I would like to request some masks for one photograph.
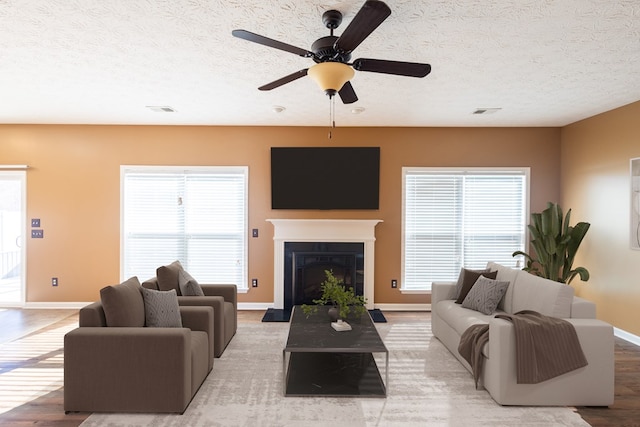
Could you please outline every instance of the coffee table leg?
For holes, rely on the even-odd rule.
[[[387,350],[385,353],[386,358],[385,363],[385,396],[386,396],[388,391],[389,385],[389,353]]]
[[[286,396],[286,350],[283,349],[283,396]]]

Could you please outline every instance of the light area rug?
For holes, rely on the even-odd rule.
[[[240,324],[237,333],[221,358],[215,360],[213,369],[183,415],[137,414],[93,414],[81,425],[86,427],[101,426],[150,426],[159,427],[182,426],[331,426],[493,426],[590,426],[570,407],[504,407],[496,404],[485,390],[475,390],[473,378],[438,340],[432,336],[430,322],[414,322],[375,324],[390,353],[390,371],[387,398],[283,397],[282,352],[288,333],[289,323],[255,323]],[[378,364],[381,370],[384,366],[383,358]]]

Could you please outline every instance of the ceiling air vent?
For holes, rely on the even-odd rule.
[[[145,107],[155,112],[164,112],[168,113],[171,112],[175,112],[176,110],[169,106],[147,106]]]
[[[481,115],[492,114],[497,112],[501,110],[501,108],[478,108],[471,114],[477,115]]]

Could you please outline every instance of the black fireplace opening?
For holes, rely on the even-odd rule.
[[[313,304],[313,300],[321,297],[321,285],[326,279],[325,270],[332,271],[335,277],[343,281],[347,288],[352,287],[356,295],[364,295],[364,243],[346,242],[285,242],[284,267],[284,310],[290,310],[294,305],[307,304]]]

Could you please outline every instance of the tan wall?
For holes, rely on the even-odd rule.
[[[585,266],[592,276],[588,282],[575,284],[577,294],[596,302],[598,317],[626,331],[640,336],[640,251],[630,249],[630,193],[629,163],[631,158],[640,157],[640,101],[627,106],[572,124],[562,129],[562,176],[561,187],[563,207],[572,208],[572,223],[583,220],[592,224],[578,255],[575,266]]]
[[[120,260],[120,165],[249,165],[249,228],[259,228],[260,238],[249,238],[249,278],[258,278],[260,286],[239,297],[241,302],[273,302],[273,229],[267,218],[363,218],[384,220],[377,228],[375,280],[375,303],[429,303],[428,295],[402,295],[398,289],[390,289],[390,279],[401,279],[401,166],[531,166],[531,209],[540,210],[550,200],[559,200],[560,160],[560,129],[551,128],[336,128],[332,140],[327,140],[327,128],[229,127],[169,127],[0,125],[0,164],[28,164],[28,218],[41,218],[45,239],[28,239],[27,256],[27,302],[83,302],[97,300],[100,287],[119,282]],[[381,206],[379,211],[271,211],[270,206],[270,146],[381,146]],[[51,287],[51,277],[59,277],[59,287]]]

